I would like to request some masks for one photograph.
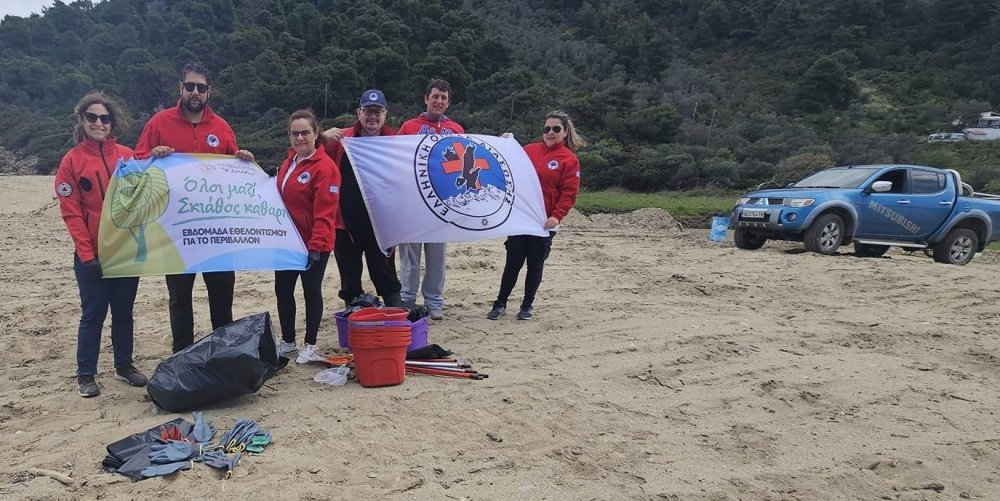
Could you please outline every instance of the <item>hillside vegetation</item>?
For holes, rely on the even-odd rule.
[[[250,0],[79,0],[68,4],[59,2],[39,16],[3,18],[0,27],[0,171],[52,172],[70,145],[71,107],[81,95],[96,88],[124,99],[133,124],[120,140],[131,146],[151,114],[176,102],[178,71],[189,60],[203,61],[216,73],[211,105],[234,126],[241,145],[255,152],[260,164],[277,164],[286,152],[285,119],[292,110],[311,106],[329,124],[346,123],[363,88],[378,87],[387,93],[393,125],[423,110],[422,91],[429,77],[446,77],[455,89],[450,114],[471,132],[495,134],[510,130],[523,141],[536,138],[543,113],[558,107],[571,112],[590,145],[579,152],[588,189],[618,188],[646,192],[704,187],[737,190],[764,184],[782,184],[822,166],[879,162],[921,163],[959,169],[979,190],[991,183],[1000,189],[1000,166],[991,144],[922,144],[928,133],[951,129],[954,118],[970,122],[1000,102],[1000,10],[994,0],[556,0],[542,3],[523,0],[442,1]]]

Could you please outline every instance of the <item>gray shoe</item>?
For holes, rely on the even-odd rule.
[[[88,398],[94,397],[100,395],[100,389],[95,380],[94,375],[78,375],[78,384],[79,386],[78,393],[81,397]]]
[[[141,387],[146,386],[148,381],[146,376],[141,373],[133,364],[124,365],[116,367],[116,379],[127,382],[130,386]]]
[[[533,314],[533,307],[522,307],[519,311],[516,318],[519,320],[528,320],[532,318]]]
[[[298,348],[294,342],[290,342],[281,341],[278,348],[278,352],[279,356],[287,358],[291,358],[290,354],[291,355],[297,352]]]
[[[442,309],[438,308],[429,308],[429,317],[433,320],[443,320],[444,317]]]
[[[497,320],[501,316],[505,314],[506,309],[505,305],[495,305],[487,314],[487,318],[491,320]]]

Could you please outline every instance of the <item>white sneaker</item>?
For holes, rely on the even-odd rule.
[[[282,340],[278,348],[278,355],[290,359],[289,355],[297,351],[296,344],[283,341]]]
[[[306,364],[314,362],[321,362],[327,359],[320,353],[319,353],[315,345],[303,344],[302,348],[299,351],[296,363],[301,364]]]

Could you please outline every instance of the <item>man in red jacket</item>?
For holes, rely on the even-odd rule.
[[[417,291],[420,285],[420,262],[422,249],[426,251],[425,273],[421,290],[430,317],[435,320],[443,319],[446,243],[405,243],[398,246],[400,256],[401,298],[406,306],[414,306]],[[464,134],[464,128],[444,115],[450,104],[451,88],[447,81],[440,79],[431,79],[427,87],[424,100],[427,110],[418,116],[403,123],[398,132],[399,135],[427,134],[445,135]]]
[[[136,158],[163,157],[174,152],[234,155],[242,160],[254,161],[253,153],[238,148],[235,135],[227,122],[212,111],[208,104],[212,89],[211,73],[202,63],[189,63],[182,70],[179,85],[180,97],[177,106],[159,112],[150,119],[139,138],[135,150]],[[166,275],[166,280],[169,296],[169,311],[173,343],[173,352],[178,352],[194,342],[194,328],[192,294],[196,274]],[[202,273],[207,288],[213,330],[232,322],[232,308],[235,278],[235,273],[231,271]]]
[[[334,253],[341,279],[340,296],[349,306],[352,300],[364,292],[362,285],[363,259],[367,261],[369,275],[378,295],[382,297],[386,306],[398,307],[402,305],[400,294],[401,285],[396,272],[394,256],[385,257],[378,245],[370,218],[353,168],[339,138],[346,137],[391,136],[396,132],[385,123],[387,116],[387,103],[382,90],[370,89],[362,93],[356,113],[358,119],[350,129],[330,128],[321,135],[327,154],[338,164],[342,180],[340,199],[340,215],[337,219],[336,242]]]

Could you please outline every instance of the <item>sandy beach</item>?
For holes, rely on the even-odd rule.
[[[962,267],[937,264],[921,253],[907,254],[895,249],[882,259],[856,258],[849,247],[831,258],[802,252],[798,243],[770,243],[757,252],[709,242],[705,230],[681,230],[664,211],[650,209],[619,216],[572,214],[556,237],[531,321],[517,321],[511,313],[494,322],[485,318],[498,287],[504,258],[502,240],[449,245],[446,320],[430,323],[430,338],[491,376],[480,382],[410,375],[402,385],[387,388],[327,387],[311,380],[323,367],[291,364],[253,394],[203,409],[222,431],[240,417],[258,420],[275,438],[263,454],[244,458],[228,481],[204,465],[174,476],[137,482],[101,470],[106,444],[180,416],[158,410],[144,391],[114,380],[108,329],[99,363],[102,394],[90,400],[77,397],[74,371],[79,298],[72,272],[72,244],[53,200],[51,176],[0,177],[0,257],[0,434],[5,452],[0,460],[0,499],[392,499],[878,500],[1000,499],[1000,307],[1000,258],[988,252]],[[164,278],[143,277],[135,307],[136,365],[148,375],[171,351]],[[272,273],[237,273],[235,316],[275,310]],[[338,346],[332,314],[339,309],[337,267],[328,267],[324,291],[327,305],[318,345],[327,351]],[[194,290],[197,335],[209,333],[208,301],[200,278]],[[36,467],[72,476],[71,486],[29,472]]]

